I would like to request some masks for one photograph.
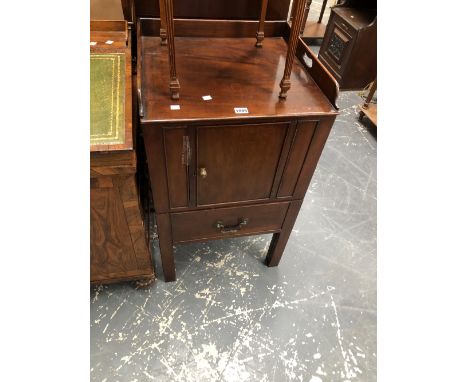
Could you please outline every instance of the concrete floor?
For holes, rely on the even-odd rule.
[[[367,129],[358,120],[358,105],[363,101],[355,92],[341,93],[339,100],[340,112],[327,143],[279,267],[268,268],[262,264],[270,239],[269,235],[224,240],[176,247],[175,254],[178,279],[175,283],[163,283],[157,242],[152,243],[159,281],[148,290],[136,290],[129,284],[93,287],[91,291],[91,380],[104,382],[125,381],[269,381],[376,381],[376,142],[372,128]]]

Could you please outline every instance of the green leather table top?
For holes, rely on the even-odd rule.
[[[125,54],[112,53],[106,54],[91,54],[90,63],[90,141],[90,145],[103,145],[124,144],[125,138]]]

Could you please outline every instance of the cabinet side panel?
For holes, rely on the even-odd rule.
[[[124,274],[128,271],[134,270],[138,268],[136,262],[131,239],[123,207],[118,192],[115,188],[95,188],[90,191],[91,233],[90,241],[91,245],[91,281],[104,278],[113,274]]]
[[[315,121],[304,123],[298,123],[296,133],[285,169],[283,174],[277,197],[292,197],[300,173],[304,163],[305,158],[317,124]]]
[[[303,198],[308,188],[318,162],[336,116],[335,116],[319,121],[314,131],[311,143],[308,149],[307,155],[294,191],[294,198]],[[304,121],[301,123],[305,125],[311,122]]]
[[[187,129],[183,128],[164,129],[164,143],[167,168],[167,177],[169,196],[170,208],[187,207],[188,205],[188,167],[190,152],[188,134]]]
[[[144,143],[148,167],[149,176],[151,184],[153,200],[155,205],[156,211],[159,213],[167,212],[169,208],[167,185],[166,167],[163,142],[162,129],[156,127],[143,125],[142,127]]]

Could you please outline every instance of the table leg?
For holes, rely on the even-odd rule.
[[[301,26],[300,35],[302,36],[304,32],[306,25],[308,17],[310,11],[310,7],[312,2],[312,0],[307,0],[306,4],[305,11],[302,24]]]
[[[168,52],[169,56],[170,72],[170,84],[169,86],[171,94],[171,98],[175,100],[179,99],[179,95],[180,85],[177,77],[175,56],[174,33],[173,5],[172,0],[165,0],[165,10],[167,30]]]
[[[319,16],[318,23],[321,23],[327,3],[328,0],[323,0],[321,11]]]
[[[165,11],[165,0],[159,0],[160,18],[160,31],[161,45],[165,46],[166,44],[167,46],[167,27]]]
[[[256,45],[256,47],[262,47],[262,42],[264,39],[264,27],[266,15],[267,8],[268,4],[268,0],[262,0],[261,12],[260,17],[258,29],[256,36],[257,40]]]
[[[161,255],[161,259],[163,270],[165,282],[170,282],[176,280],[175,266],[173,252],[173,243],[171,230],[171,226],[169,214],[157,214],[156,216],[158,233],[159,241],[159,246]]]
[[[289,40],[286,61],[285,65],[284,74],[280,84],[281,91],[279,97],[286,100],[287,95],[287,91],[291,88],[290,76],[299,38],[299,35],[305,10],[305,0],[294,0],[293,6],[294,12]]]
[[[301,206],[302,201],[292,201],[285,218],[281,232],[274,234],[267,254],[265,262],[268,267],[273,267],[278,265],[282,256],[295,222]]]

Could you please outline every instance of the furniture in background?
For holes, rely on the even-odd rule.
[[[91,101],[90,184],[90,215],[91,230],[90,235],[91,253],[90,266],[92,283],[107,283],[132,280],[140,287],[152,284],[155,279],[153,265],[143,224],[136,180],[136,165],[135,140],[136,114],[131,111],[136,105],[132,92],[131,55],[131,42],[126,21],[91,21],[90,49]]]
[[[138,46],[138,87],[140,91],[140,119],[155,210],[163,270],[166,282],[176,280],[173,245],[258,234],[274,234],[265,260],[268,266],[275,266],[279,263],[326,140],[337,114],[336,101],[338,86],[330,73],[303,42],[297,38],[301,23],[296,21],[290,28],[286,16],[280,21],[264,20],[263,48],[256,47],[255,38],[259,23],[251,20],[174,20],[178,53],[177,76],[181,83],[180,100],[172,100],[167,87],[171,64],[170,52],[171,17],[166,18],[168,46],[162,45],[160,36],[161,22],[155,18],[141,18],[137,24]],[[290,88],[287,99],[279,98],[277,93],[286,62],[290,62]],[[298,48],[291,49],[291,43],[295,38]]]
[[[377,126],[377,104],[372,102],[373,97],[377,89],[377,79],[375,79],[371,85],[368,95],[364,103],[360,107],[360,114],[359,118],[361,121],[365,115],[371,122],[372,122],[374,126]]]
[[[308,17],[310,10],[311,5],[313,0],[307,0],[306,5],[305,12],[305,16],[302,24],[301,31],[301,37],[306,40],[309,39],[316,39],[324,37],[326,28],[326,24],[322,23],[323,16],[328,2],[328,0],[322,0],[322,4],[321,9],[318,20],[316,22],[312,21],[308,21]]]
[[[375,0],[346,0],[332,8],[324,39],[319,52],[319,58],[333,75],[339,84],[341,90],[352,90],[363,89],[376,78],[377,72],[377,5]]]

